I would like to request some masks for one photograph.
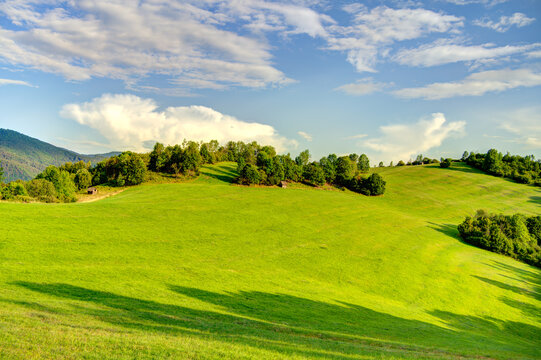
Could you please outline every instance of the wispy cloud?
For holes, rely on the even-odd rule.
[[[492,44],[473,45],[473,46],[458,44],[448,40],[440,40],[430,44],[423,45],[417,48],[400,50],[393,58],[396,62],[404,65],[428,67],[457,62],[485,60],[490,59],[494,59],[516,54],[521,54],[534,49],[541,47],[541,43],[538,43],[526,45],[514,46],[509,45],[500,47],[496,47]]]
[[[413,124],[400,124],[384,126],[380,127],[381,137],[365,140],[360,144],[378,153],[379,157],[386,161],[407,160],[415,155],[440,146],[444,140],[453,135],[463,134],[466,123],[463,121],[459,121],[446,123],[445,115],[441,113],[434,113],[430,119],[422,119]]]
[[[483,27],[489,28],[502,33],[507,31],[513,26],[520,28],[528,25],[534,22],[536,18],[528,18],[525,14],[517,12],[510,16],[501,16],[499,20],[495,22],[489,19],[484,18],[484,19],[475,20],[473,24]]]
[[[405,88],[393,92],[396,96],[404,98],[420,98],[428,100],[434,100],[462,96],[481,96],[488,92],[498,92],[519,87],[529,87],[541,85],[541,72],[526,68],[516,70],[508,69],[487,71],[475,73],[458,82],[454,82],[434,83],[423,87],[413,88]]]
[[[457,5],[482,4],[490,7],[493,6],[507,2],[509,0],[443,0]]]
[[[9,79],[4,79],[0,78],[0,86],[7,85],[20,85],[24,86],[37,88],[37,86],[31,84],[25,81]]]
[[[355,83],[345,84],[334,89],[343,92],[347,94],[357,96],[366,95],[383,90],[388,84],[383,83],[374,81],[373,78],[358,79]]]
[[[298,133],[297,134],[303,138],[308,141],[312,141],[313,138],[312,135],[309,134],[303,131],[298,131]]]
[[[516,110],[506,115],[504,115],[505,119],[503,119],[499,125],[500,128],[515,136],[511,141],[525,145],[529,148],[536,149],[541,149],[541,106],[537,106],[535,107],[527,107]]]
[[[375,67],[380,58],[389,52],[389,46],[396,42],[415,39],[434,33],[456,33],[463,25],[463,18],[419,8],[404,8],[394,9],[384,6],[380,6],[369,10],[363,5],[355,4],[346,6],[344,10],[350,13],[353,18],[353,24],[349,26],[329,26],[330,31],[333,35],[328,39],[329,49],[347,52],[347,60],[354,65],[358,72],[376,72]]]
[[[63,118],[71,119],[96,130],[109,141],[110,149],[117,150],[126,150],[147,151],[148,144],[158,141],[168,144],[175,144],[180,143],[185,139],[207,141],[215,139],[221,142],[232,140],[239,141],[254,141],[275,146],[279,152],[297,147],[297,142],[281,136],[272,126],[259,123],[245,122],[203,106],[192,106],[170,107],[162,111],[158,110],[158,106],[154,100],[141,98],[133,95],[115,94],[105,94],[100,97],[81,104],[68,104],[63,107],[60,114]]]
[[[284,33],[306,33],[313,36],[320,35],[324,32],[321,22],[328,18],[302,6],[252,1],[238,2],[216,1],[202,2],[198,1],[172,2],[159,1],[113,2],[106,0],[62,2],[56,5],[53,1],[46,8],[39,2],[28,0],[7,0],[0,3],[0,14],[4,14],[4,19],[16,26],[0,28],[0,58],[11,65],[28,67],[61,75],[70,80],[81,81],[96,77],[104,77],[123,80],[134,88],[150,75],[159,75],[168,77],[179,86],[192,89],[234,86],[257,87],[286,84],[292,80],[272,65],[271,46],[264,39],[233,31],[230,26],[241,18],[252,25],[258,14],[264,16],[266,22],[275,21]]]
[[[349,136],[344,139],[348,139],[351,140],[354,139],[360,139],[364,138],[368,136],[367,134],[358,134],[350,136]]]

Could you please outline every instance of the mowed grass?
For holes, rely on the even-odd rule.
[[[468,358],[541,359],[541,270],[468,245],[460,241],[456,225],[480,207],[493,212],[539,214],[541,209],[541,190],[485,175],[462,165],[450,169],[428,166],[377,169],[387,181],[387,193],[381,197],[366,197],[349,192],[299,188],[243,187],[229,184],[236,164],[224,163],[206,168],[199,179],[179,184],[149,184],[131,188],[117,195],[95,202],[71,204],[34,204],[0,203],[0,359],[279,359],[283,358],[344,359],[463,359]]]

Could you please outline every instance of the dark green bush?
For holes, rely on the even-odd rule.
[[[34,179],[26,182],[26,188],[28,192],[29,196],[39,199],[39,198],[56,197],[57,195],[56,190],[53,183],[45,179]]]
[[[509,256],[535,266],[541,267],[541,249],[540,244],[541,220],[541,216],[536,216],[528,217],[521,214],[516,214],[508,216],[504,215],[489,214],[484,211],[478,211],[474,217],[467,217],[458,227],[459,232],[464,241],[478,247]]]
[[[452,159],[448,158],[444,159],[442,158],[440,162],[440,167],[443,168],[448,168],[450,167],[452,163]]]
[[[240,176],[240,183],[245,185],[254,184],[259,184],[261,181],[261,176],[259,170],[256,165],[250,164],[246,164],[241,171]]]

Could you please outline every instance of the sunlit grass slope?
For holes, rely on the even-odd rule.
[[[367,197],[347,192],[299,188],[240,187],[227,183],[234,174],[235,164],[221,164],[207,168],[199,179],[181,184],[151,184],[131,188],[113,197],[91,203],[69,204],[30,204],[0,203],[0,358],[139,359],[152,358],[237,359],[324,358],[347,359],[383,358],[388,359],[461,359],[466,358],[541,359],[541,270],[468,245],[459,241],[456,224],[480,207],[493,212],[540,214],[541,193],[538,189],[478,173],[462,165],[450,170],[432,166],[380,169],[389,185],[383,197]]]

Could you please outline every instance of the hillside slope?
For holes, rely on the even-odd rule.
[[[50,165],[54,165],[58,166],[68,162],[76,162],[82,160],[86,162],[90,161],[94,164],[117,153],[90,155],[82,155],[66,149],[60,148],[34,138],[25,135],[12,130],[0,129],[0,162],[4,170],[4,181],[8,182],[19,179],[26,180],[32,179],[40,172]]]
[[[206,168],[199,179],[181,184],[149,184],[131,188],[118,195],[92,203],[70,204],[32,204],[0,203],[0,217],[3,221],[0,249],[0,358],[170,359],[368,359],[541,359],[541,270],[463,243],[457,236],[456,224],[480,207],[494,212],[539,214],[541,209],[541,190],[482,174],[463,165],[447,170],[433,165],[379,169],[389,184],[383,197],[367,197],[347,192],[318,190],[300,186],[287,189],[229,185],[236,165],[225,163]]]

